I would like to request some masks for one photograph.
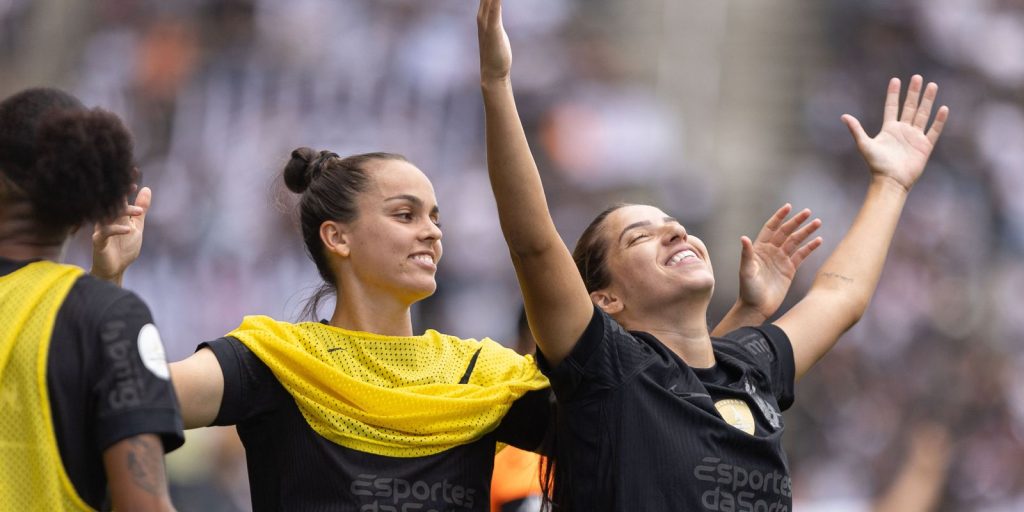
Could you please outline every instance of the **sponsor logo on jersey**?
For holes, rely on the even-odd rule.
[[[738,342],[741,346],[751,354],[755,356],[761,356],[766,357],[770,361],[774,361],[774,355],[770,348],[767,340],[759,332],[755,332],[742,337]]]
[[[123,320],[113,320],[102,324],[100,335],[106,356],[111,363],[110,370],[114,377],[114,384],[109,392],[107,399],[111,409],[117,410],[129,407],[134,407],[141,403],[140,389],[142,389],[141,371],[132,351],[132,342],[130,333],[126,333],[127,325]]]
[[[726,462],[720,458],[707,456],[703,458],[700,464],[695,467],[693,474],[700,482],[705,482],[708,486],[701,496],[701,503],[705,510],[725,512],[790,512],[791,486],[791,478],[776,471],[765,471],[747,468]]]
[[[350,491],[362,501],[361,512],[437,512],[453,510],[460,508],[471,509],[476,499],[477,489],[452,483],[446,479],[434,482],[387,477],[374,474],[360,474],[351,484]]]

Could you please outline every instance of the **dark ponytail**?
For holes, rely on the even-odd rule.
[[[330,151],[317,151],[307,147],[301,147],[293,151],[283,171],[283,180],[290,191],[301,195],[299,204],[300,226],[306,250],[315,264],[324,283],[317,289],[307,302],[302,313],[302,317],[315,319],[318,308],[323,299],[336,292],[336,279],[330,267],[320,235],[320,227],[325,221],[352,222],[358,217],[357,201],[358,195],[366,190],[370,180],[366,167],[371,160],[391,160],[408,161],[403,155],[381,152],[361,154],[342,158]]]
[[[540,510],[544,512],[568,512],[574,510],[571,498],[574,483],[571,478],[573,473],[571,460],[568,453],[562,449],[562,445],[557,441],[562,432],[567,432],[565,424],[565,413],[558,401],[552,400],[550,419],[540,450],[542,455],[539,473],[542,496],[542,502]]]
[[[0,102],[0,170],[8,185],[4,193],[28,199],[32,206],[32,216],[44,228],[54,233],[62,232],[86,222],[108,220],[119,215],[133,181],[132,138],[117,115],[99,109],[87,110],[73,96],[55,89],[29,89]]]

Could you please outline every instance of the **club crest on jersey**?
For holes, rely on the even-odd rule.
[[[723,399],[715,403],[715,406],[722,418],[730,425],[753,436],[755,432],[755,421],[751,410],[745,401],[738,399]]]

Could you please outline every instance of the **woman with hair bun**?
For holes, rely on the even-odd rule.
[[[253,510],[487,510],[492,459],[499,442],[534,451],[540,445],[549,407],[547,381],[532,362],[493,341],[464,339],[432,331],[413,334],[410,306],[434,293],[436,267],[442,255],[440,212],[431,183],[421,171],[399,154],[369,153],[342,158],[331,152],[300,148],[293,151],[282,175],[288,188],[299,195],[300,224],[305,246],[325,283],[306,307],[313,315],[320,300],[333,292],[338,298],[330,321],[290,323],[259,316],[247,316],[239,327],[225,337],[202,344],[194,355],[171,366],[186,426],[235,425],[245,446]]]
[[[103,280],[120,282],[119,258],[134,259],[150,197],[148,189],[141,190],[134,206],[124,201],[133,188],[132,139],[120,120],[108,111],[85,109],[75,97],[55,89],[28,89],[0,102],[0,502],[5,510],[158,510],[171,510],[162,454],[183,444],[182,427],[160,338],[146,305],[133,294]],[[93,235],[99,264],[91,275],[84,275],[81,268],[60,263],[64,246],[77,228],[92,220],[103,224]]]
[[[258,316],[245,318],[240,327],[226,336],[200,345],[195,355],[171,366],[187,429],[210,425],[236,425],[246,452],[253,508],[259,510],[488,510],[490,482],[496,446],[507,443],[527,450],[538,450],[547,431],[550,406],[548,384],[530,356],[522,356],[490,340],[462,339],[432,331],[414,335],[409,307],[435,293],[435,274],[442,255],[440,209],[430,180],[402,155],[372,152],[343,158],[332,152],[301,148],[294,150],[282,174],[287,187],[298,195],[303,242],[325,283],[306,307],[311,314],[324,296],[334,293],[337,301],[329,321],[289,323]],[[748,312],[733,311],[732,322],[744,322]],[[766,273],[753,279],[755,286],[768,278]]]

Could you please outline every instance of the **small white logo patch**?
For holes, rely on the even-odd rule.
[[[165,380],[169,380],[169,368],[167,364],[165,352],[159,333],[155,325],[149,323],[140,328],[138,339],[138,350],[145,367],[158,377]]]

